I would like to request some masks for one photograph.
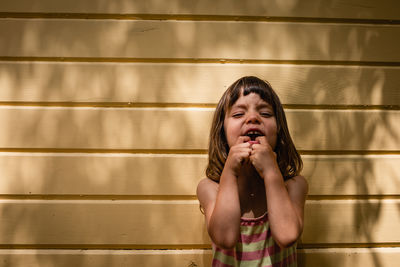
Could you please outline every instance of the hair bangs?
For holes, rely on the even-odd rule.
[[[271,104],[272,105],[274,101],[273,101],[271,93],[271,91],[266,89],[266,88],[261,87],[252,85],[252,86],[244,88],[243,91],[243,95],[245,96],[251,93],[254,93],[260,96],[260,98],[269,104]]]
[[[229,110],[239,98],[243,93],[243,96],[247,96],[251,93],[254,93],[260,96],[260,98],[272,106],[275,112],[276,106],[274,99],[273,92],[272,88],[268,82],[264,81],[252,76],[242,78],[232,85],[227,101],[225,103],[225,111]]]

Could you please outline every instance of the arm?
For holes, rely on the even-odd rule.
[[[237,185],[236,178],[229,175],[223,176],[222,174],[219,185],[215,182],[207,178],[200,181],[197,190],[197,195],[201,205],[204,210],[208,234],[214,243],[219,247],[226,249],[234,247],[238,240],[240,228],[240,208],[239,199],[237,191]]]
[[[271,231],[275,241],[282,247],[288,247],[298,240],[303,231],[304,211],[304,206],[308,188],[305,178],[301,176],[297,176],[289,180],[285,186],[282,175],[280,173],[276,174],[272,174],[264,177],[267,197],[267,202]]]
[[[230,149],[228,157],[221,175],[219,184],[209,179],[205,179],[201,180],[197,188],[197,196],[203,209],[204,209],[208,233],[213,242],[219,247],[227,249],[234,247],[238,240],[240,233],[240,220],[241,214],[237,180],[237,175],[240,169],[242,160],[249,158],[250,150],[250,143],[242,143],[248,138],[239,138],[238,143]]]
[[[308,184],[304,177],[300,176],[296,176],[285,183],[276,161],[276,156],[272,149],[267,142],[261,138],[259,144],[253,145],[253,149],[251,157],[252,162],[263,179],[265,184],[270,225],[273,238],[281,247],[288,247],[298,240],[303,230],[304,210],[304,206],[308,190]]]

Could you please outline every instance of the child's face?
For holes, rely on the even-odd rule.
[[[275,149],[277,137],[277,127],[275,115],[272,106],[266,102],[256,93],[251,93],[245,96],[241,95],[231,108],[229,109],[225,115],[224,126],[226,137],[229,147],[234,146],[240,136],[250,136],[253,141],[258,136],[265,136],[270,146]]]

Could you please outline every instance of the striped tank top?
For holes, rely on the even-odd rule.
[[[282,249],[276,244],[271,235],[267,213],[259,218],[242,218],[240,228],[240,237],[235,247],[230,250],[221,249],[213,244],[213,258],[212,267],[226,267],[230,266],[239,267],[296,267],[297,263],[296,244],[288,248]]]

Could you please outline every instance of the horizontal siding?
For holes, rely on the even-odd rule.
[[[397,169],[400,163],[400,157],[397,155],[389,156],[391,155],[381,156],[376,155],[368,156],[363,156],[353,155],[351,156],[337,155],[335,156],[303,156],[304,170],[302,173],[308,180],[309,184],[309,196],[317,195],[362,196],[368,196],[372,197],[381,196],[390,196],[400,195],[400,188],[398,185],[398,176]]]
[[[51,267],[56,264],[59,267],[79,266],[92,267],[125,266],[141,266],[145,267],[162,266],[184,266],[191,267],[198,266],[211,267],[211,250],[151,250],[147,251],[141,250],[136,251],[118,250],[20,250],[0,250],[0,257],[5,260],[0,262],[1,267],[10,266],[11,262],[15,266],[46,267]],[[385,266],[391,266],[395,262],[400,261],[400,250],[397,248],[336,248],[332,249],[302,249],[298,250],[300,266],[315,267],[335,267],[339,265],[342,267],[350,267],[359,266],[368,267]]]
[[[357,61],[390,62],[400,61],[400,47],[393,40],[393,36],[400,36],[400,26],[385,25],[331,24],[264,22],[248,22],[174,21],[122,21],[54,19],[50,20],[42,19],[0,19],[0,57],[72,57],[95,58],[166,58],[183,59],[187,58],[202,59],[282,60]],[[344,45],[335,45],[339,43]]]
[[[196,104],[211,103],[216,104],[225,89],[240,76],[253,75],[262,77],[270,82],[279,95],[282,103],[293,105],[400,105],[400,67],[352,66],[343,66],[271,64],[236,64],[144,63],[52,62],[9,62],[5,61],[0,63],[0,102],[55,102],[102,103],[106,105],[113,105],[117,102],[132,105],[143,103],[167,104],[176,103]]]
[[[74,197],[83,198],[87,197],[120,198],[151,197],[164,196],[175,197],[179,196],[186,197],[194,196],[198,181],[205,176],[204,172],[207,161],[207,155],[155,154],[148,154],[58,153],[3,153],[0,156],[0,197],[13,195],[28,196],[37,195],[59,197]],[[400,155],[330,155],[326,156],[318,155],[303,155],[304,169],[302,173],[309,181],[309,197],[324,196],[387,196],[400,195],[400,188],[398,184],[398,166],[400,166]]]
[[[0,108],[0,124],[4,125],[0,135],[0,147],[4,149],[21,148],[99,149],[176,149],[207,149],[208,136],[213,110],[208,108],[75,108],[49,107],[11,107],[5,106]],[[400,111],[396,110],[299,110],[286,111],[290,130],[297,148],[301,150],[377,150],[400,151]]]
[[[154,0],[139,0],[134,1],[124,0],[115,0],[111,2],[100,0],[91,1],[67,0],[60,1],[44,0],[34,2],[27,0],[3,0],[0,8],[0,12],[4,12],[77,13],[134,14],[154,14],[209,15],[252,16],[261,16],[265,17],[274,16],[284,17],[337,18],[364,19],[399,19],[399,14],[395,8],[392,8],[397,5],[397,0],[385,0],[377,1],[371,0],[357,1],[311,0],[304,2],[296,2],[288,0],[275,1],[273,0],[262,1],[242,0],[225,0],[219,1],[205,0],[201,1],[187,0],[173,0],[166,2]]]
[[[270,81],[286,106],[289,125],[296,144],[303,154],[305,175],[310,185],[310,195],[306,205],[305,228],[299,251],[299,266],[385,267],[399,261],[399,197],[398,174],[400,143],[400,78],[400,14],[396,0],[363,0],[256,1],[252,0],[214,1],[173,0],[166,2],[155,0],[78,1],[74,0],[3,0],[0,6],[0,150],[0,266],[210,266],[210,242],[205,230],[204,219],[194,195],[197,182],[204,176],[208,131],[214,106],[225,89],[241,75],[256,75]]]
[[[90,267],[130,266],[150,267],[157,266],[176,266],[193,267],[198,266],[211,267],[211,255],[210,250],[144,250],[131,251],[125,250],[0,250],[0,257],[5,260],[0,261],[0,267],[11,266],[50,267],[56,266],[61,267],[79,266]]]
[[[74,247],[89,248],[105,246],[119,248],[137,248],[149,246],[167,247],[176,246],[209,247],[210,242],[205,229],[204,220],[197,201],[168,201],[142,200],[121,201],[101,200],[84,201],[70,200],[0,200],[0,206],[2,221],[0,228],[0,243],[4,247],[16,245],[21,246],[45,246]],[[400,222],[399,210],[400,200],[323,200],[307,202],[305,214],[306,221],[302,241],[302,246],[319,245],[333,245],[340,244],[344,245],[361,244],[390,244],[400,242],[400,234],[397,230]]]
[[[360,266],[365,267],[392,266],[394,262],[398,262],[400,258],[400,248],[331,248],[327,249],[315,249],[299,250],[299,266],[315,267],[319,266],[330,267],[337,267],[335,266],[349,267]]]

